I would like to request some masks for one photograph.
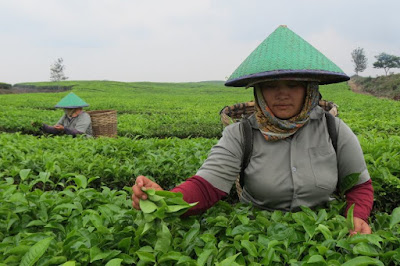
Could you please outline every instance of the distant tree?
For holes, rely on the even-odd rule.
[[[387,53],[382,53],[377,56],[374,57],[378,60],[373,64],[374,69],[375,68],[383,68],[386,76],[391,68],[400,68],[400,57],[392,55],[386,54]]]
[[[355,67],[354,69],[357,76],[359,72],[362,72],[366,69],[367,65],[367,59],[364,53],[364,52],[363,48],[357,47],[359,48],[354,49],[351,54],[352,58],[352,60],[354,63]]]
[[[54,64],[50,66],[50,80],[53,81],[59,81],[66,80],[69,78],[64,75],[65,66],[63,63],[63,58],[58,58],[54,63]]]

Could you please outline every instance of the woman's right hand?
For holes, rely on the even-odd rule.
[[[132,187],[133,194],[132,195],[132,205],[135,209],[140,210],[140,208],[139,203],[140,199],[145,200],[147,199],[147,195],[146,193],[142,191],[142,188],[158,190],[163,190],[158,184],[152,181],[146,177],[144,176],[138,176],[136,179],[135,183]]]

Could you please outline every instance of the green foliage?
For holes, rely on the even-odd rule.
[[[187,83],[128,83],[105,81],[62,81],[64,82],[32,83],[38,86],[44,87],[59,84],[64,87],[73,86],[74,92],[91,105],[87,110],[102,110],[113,109],[118,111],[118,135],[129,137],[178,137],[182,138],[191,137],[205,137],[209,138],[221,136],[222,127],[220,122],[219,111],[226,105],[231,105],[239,101],[249,101],[253,98],[252,91],[241,88],[225,88],[221,83],[215,82]],[[61,110],[54,110],[54,105],[69,92],[61,93],[41,93],[29,94],[28,98],[25,94],[11,95],[1,95],[0,102],[2,109],[0,116],[0,130],[10,132],[35,133],[39,135],[40,131],[34,131],[31,126],[31,121],[39,120],[50,125],[54,125],[63,114]]]
[[[49,189],[61,189],[67,186],[72,182],[80,182],[82,187],[88,186],[97,188],[103,184],[110,187],[119,188],[133,184],[132,179],[139,175],[145,175],[156,180],[164,189],[170,189],[194,174],[206,158],[209,151],[218,140],[201,138],[193,139],[180,139],[176,138],[158,139],[131,139],[121,137],[117,139],[110,138],[88,139],[84,137],[76,138],[59,136],[51,137],[38,137],[15,134],[8,134],[2,133],[0,137],[1,158],[0,165],[0,178],[6,176],[18,178],[21,169],[31,169],[28,179],[32,182],[36,182],[35,187],[45,187]],[[48,172],[49,178],[40,178]],[[81,176],[93,181],[85,181]]]
[[[284,264],[299,265],[321,262],[336,265],[340,265],[346,262],[357,262],[382,263],[386,265],[395,265],[400,263],[400,232],[399,213],[396,209],[391,215],[384,213],[378,215],[378,220],[370,222],[375,234],[349,236],[348,220],[340,215],[344,205],[340,202],[333,202],[329,205],[314,210],[304,207],[297,213],[270,212],[241,204],[233,206],[224,202],[220,202],[200,216],[180,218],[183,209],[171,209],[169,213],[166,207],[182,205],[188,208],[189,204],[182,202],[181,195],[165,191],[147,191],[151,202],[158,204],[157,209],[148,213],[134,210],[131,206],[129,186],[121,190],[84,188],[74,184],[60,191],[46,191],[39,189],[24,189],[30,186],[28,169],[20,172],[21,182],[17,183],[15,179],[7,177],[0,180],[0,260],[7,265],[62,265],[127,265],[144,265],[148,264],[171,265],[267,265]]]
[[[140,207],[144,215],[144,219],[148,222],[152,221],[157,218],[162,219],[172,216],[179,216],[186,212],[190,208],[196,205],[198,203],[192,203],[190,204],[183,200],[183,193],[176,193],[168,191],[156,191],[153,189],[147,189],[141,188],[148,195],[148,199],[144,200],[140,199]]]
[[[400,74],[394,74],[392,75],[384,76],[380,76],[375,78],[367,77],[352,77],[352,81],[356,83],[360,89],[364,92],[366,92],[379,97],[385,97],[393,99],[398,100],[400,99]]]
[[[382,53],[377,56],[374,57],[378,60],[377,61],[373,63],[374,68],[383,68],[385,71],[385,75],[387,75],[389,70],[392,68],[400,68],[400,57],[392,55],[386,54],[387,53]]]
[[[12,85],[7,83],[0,82],[0,89],[11,89],[12,87]]]
[[[310,209],[305,207],[295,213],[271,212],[240,204],[232,205],[222,201],[200,216],[185,218],[179,216],[191,206],[182,200],[181,195],[168,192],[148,191],[150,200],[141,202],[144,212],[133,210],[130,199],[132,179],[138,175],[145,175],[156,181],[165,189],[170,189],[195,173],[222,132],[218,111],[224,106],[253,99],[251,90],[225,88],[219,82],[185,83],[136,83],[63,81],[64,86],[73,86],[75,92],[90,103],[92,109],[118,109],[118,138],[87,139],[83,137],[57,136],[34,136],[17,133],[0,133],[0,265],[18,265],[22,262],[31,265],[265,265],[400,265],[400,122],[398,102],[352,93],[345,83],[320,87],[322,95],[339,105],[339,115],[355,132],[363,149],[368,169],[373,181],[375,196],[374,212],[369,221],[374,234],[349,236],[352,214],[351,209],[346,217],[342,216],[345,203],[336,200],[323,208]],[[40,134],[38,127],[41,123],[54,124],[62,114],[51,108],[63,97],[64,93],[1,95],[0,131]],[[357,178],[350,175],[342,185],[342,192],[351,187]]]

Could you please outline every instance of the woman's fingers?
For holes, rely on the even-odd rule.
[[[360,218],[356,217],[355,216],[353,220],[354,226],[354,230],[350,230],[350,235],[354,235],[358,233],[363,234],[372,234],[370,226],[365,221]]]
[[[132,206],[136,209],[140,210],[140,199],[145,200],[147,199],[147,194],[141,190],[143,189],[141,188],[153,188],[157,190],[161,190],[161,187],[157,184],[146,177],[144,176],[138,176],[135,181],[135,183],[132,187],[132,193],[133,191],[132,198]]]

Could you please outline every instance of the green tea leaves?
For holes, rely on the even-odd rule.
[[[53,239],[54,238],[51,237],[43,239],[32,246],[27,253],[23,256],[21,261],[20,266],[31,266],[35,264],[46,251],[49,247],[50,243]]]
[[[346,266],[362,266],[373,265],[384,266],[384,265],[380,260],[364,256],[360,256],[349,260],[343,264],[341,265]]]
[[[143,212],[148,214],[154,212],[156,209],[157,211],[157,205],[151,201],[149,200],[143,200],[141,199],[139,203],[140,205],[140,207]]]
[[[183,200],[183,196],[182,193],[176,193],[168,191],[141,188],[148,196],[148,200],[142,200],[141,198],[139,203],[141,210],[146,214],[150,214],[154,213],[154,217],[162,219],[167,216],[166,214],[177,216],[181,215],[185,212],[190,208],[196,205],[198,203],[192,203],[190,204]]]
[[[390,224],[390,228],[393,228],[396,224],[400,223],[400,207],[398,207],[394,209],[391,215]]]
[[[354,230],[354,218],[353,213],[355,204],[352,204],[350,208],[348,209],[347,213],[347,217],[346,221],[348,229],[350,230]]]

